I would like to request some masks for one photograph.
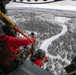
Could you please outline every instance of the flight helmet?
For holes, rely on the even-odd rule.
[[[43,59],[46,54],[44,50],[40,49],[38,49],[37,52],[37,58],[42,59]]]

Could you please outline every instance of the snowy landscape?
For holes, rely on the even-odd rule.
[[[16,23],[16,25],[30,37],[30,33],[33,32],[35,33],[35,38],[36,36],[37,41],[35,45],[37,49],[40,48],[45,50],[47,54],[47,55],[49,58],[49,60],[47,64],[47,69],[48,67],[49,71],[55,75],[65,75],[66,71],[65,72],[64,67],[70,64],[72,60],[75,56],[76,50],[76,12],[72,11],[59,10],[55,10],[51,9],[50,10],[46,9],[35,9],[31,8],[33,9],[31,10],[27,8],[23,9],[8,9],[8,11],[6,15],[7,16],[15,23]],[[20,35],[19,33],[19,37],[23,37]]]

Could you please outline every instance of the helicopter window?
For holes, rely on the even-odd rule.
[[[55,2],[60,1],[64,1],[62,0],[12,0],[10,1],[16,2],[20,2],[30,4],[42,4]]]

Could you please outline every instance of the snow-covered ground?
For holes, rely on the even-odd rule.
[[[54,56],[50,55],[47,51],[48,51],[48,47],[53,41],[57,39],[61,36],[65,34],[67,31],[67,26],[63,23],[66,23],[69,19],[70,18],[60,17],[55,17],[55,20],[61,23],[61,26],[63,29],[60,33],[56,35],[44,40],[41,45],[40,48],[41,49],[46,50],[44,51],[48,54],[45,54],[51,59],[61,59],[59,60],[64,61],[69,64],[70,64],[70,61],[67,60],[67,56],[63,59],[60,55]],[[54,67],[54,64],[52,64],[52,70],[54,70],[54,74],[57,75],[58,75],[56,71],[54,69],[55,65]],[[47,66],[47,64],[45,62],[44,68],[48,67]],[[61,64],[61,67],[59,64],[60,68],[63,68]],[[67,54],[67,53],[66,52],[66,54]]]

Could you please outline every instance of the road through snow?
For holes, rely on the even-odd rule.
[[[67,26],[64,24],[66,22],[66,19],[67,19],[67,21],[70,19],[67,19],[68,18],[62,17],[63,19],[65,19],[65,20],[63,20],[62,21],[60,20],[61,19],[61,17],[57,17],[55,18],[56,21],[59,21],[61,24],[60,26],[63,28],[62,31],[58,34],[54,36],[53,36],[43,41],[40,47],[40,49],[42,49],[45,50],[47,56],[49,57],[50,59],[53,59],[56,58],[61,60],[67,62],[68,64],[70,64],[70,61],[69,60],[68,61],[66,56],[63,60],[60,55],[55,56],[51,55],[48,53],[48,46],[51,45],[54,40],[57,40],[60,36],[64,35],[67,32]],[[45,69],[47,64],[44,65],[44,70]],[[63,21],[65,21],[63,22]]]
[[[60,36],[65,34],[67,31],[67,26],[63,24],[60,25],[63,27],[63,30],[58,34],[54,36],[52,36],[52,37],[47,39],[43,41],[40,47],[40,49],[44,49],[46,52],[47,54],[47,49],[50,44],[55,40],[59,38]]]

